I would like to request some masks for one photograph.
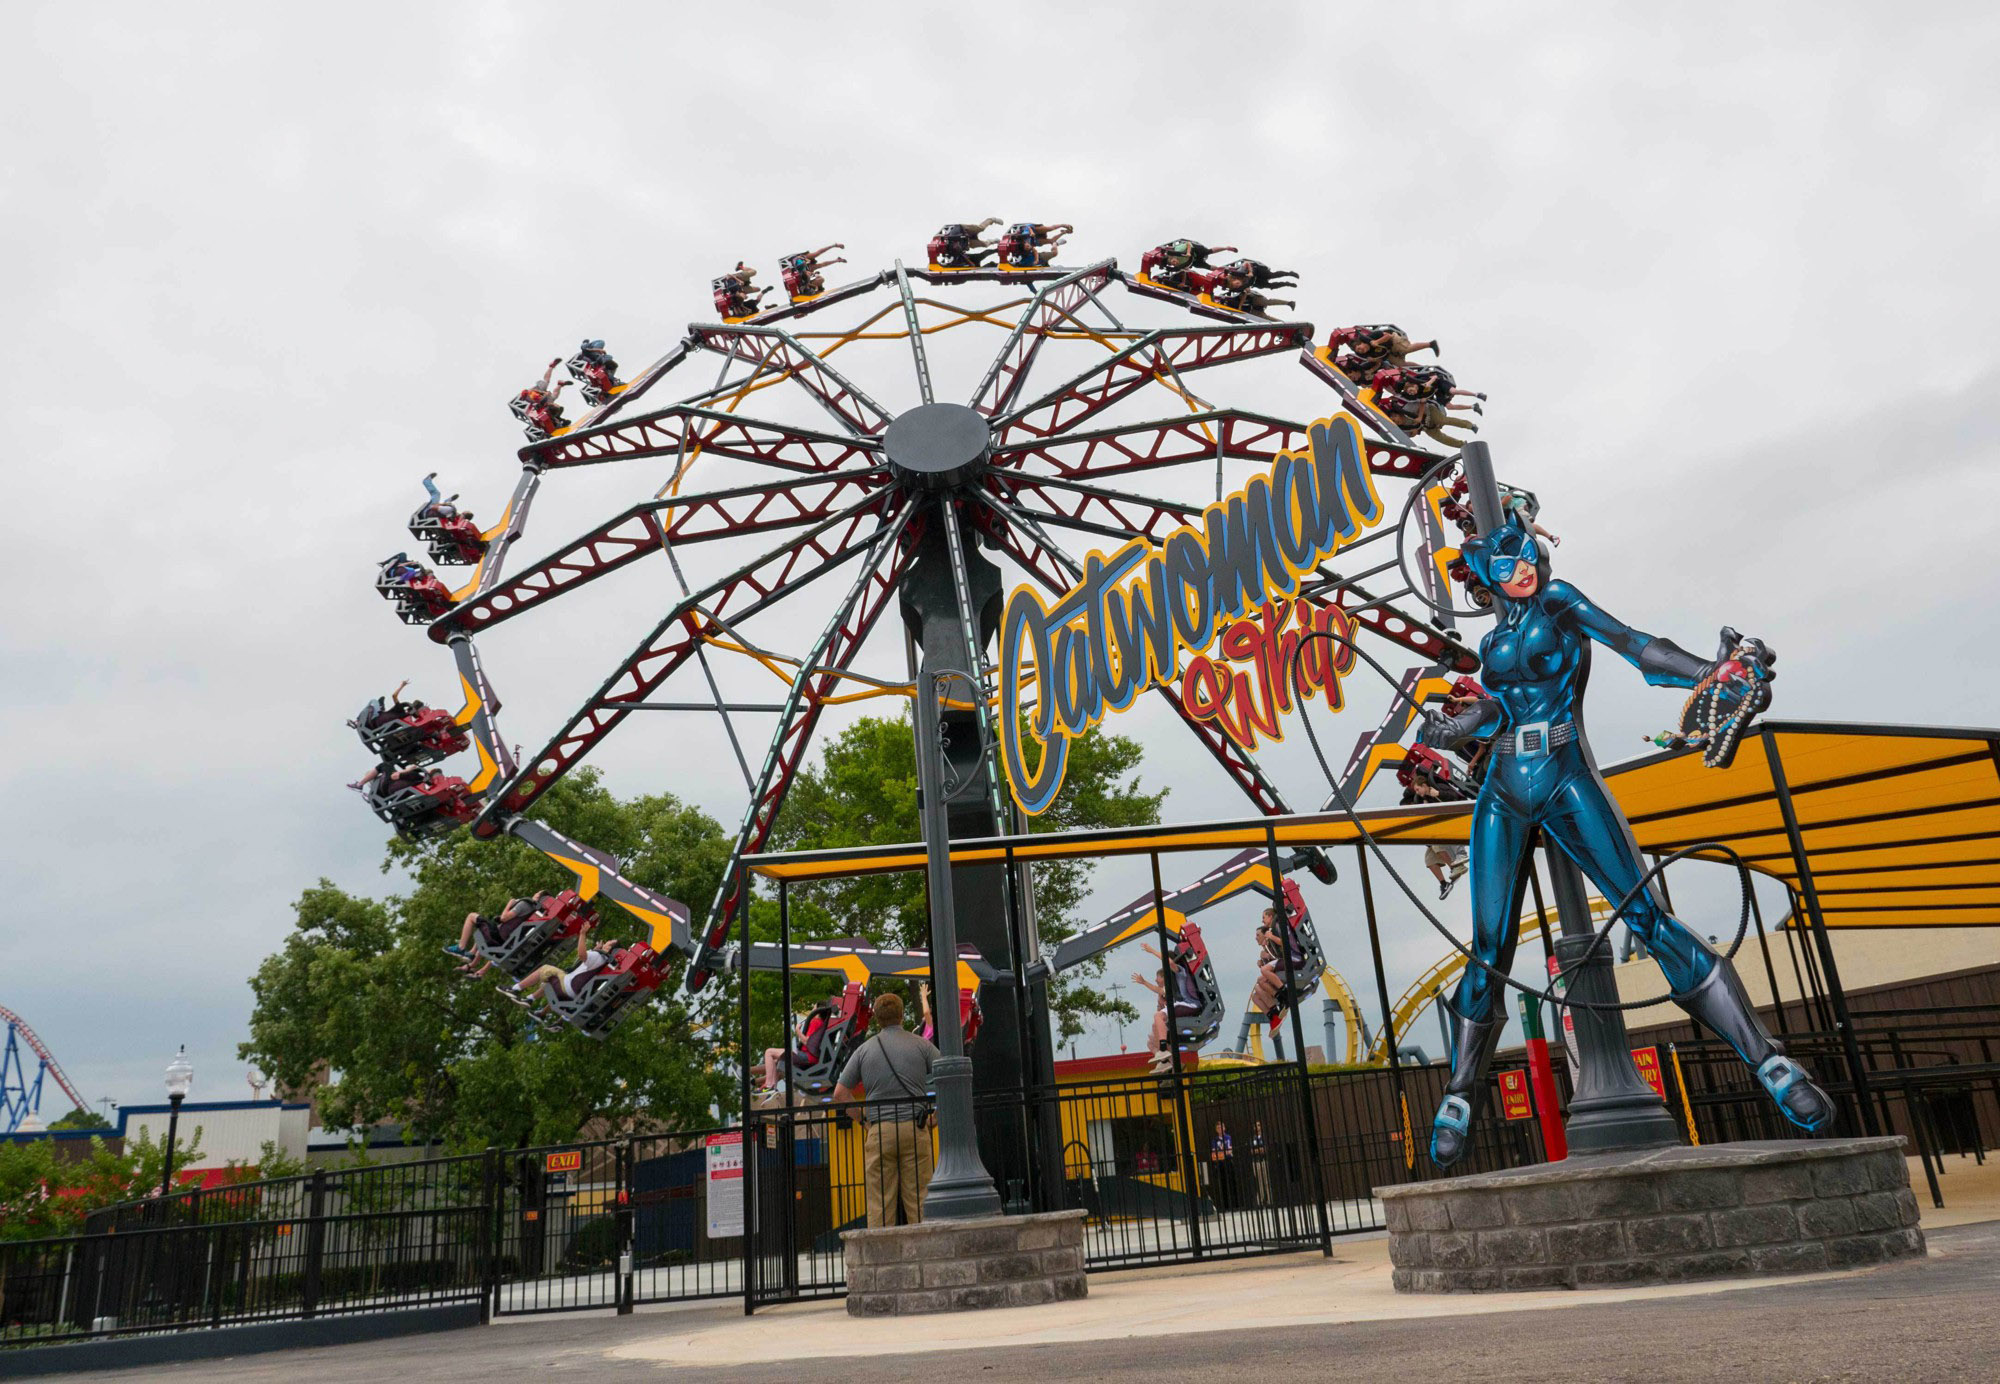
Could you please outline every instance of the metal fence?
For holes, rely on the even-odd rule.
[[[921,1187],[933,1152],[929,1099],[866,1102],[839,1112],[824,1104],[757,1106],[745,1124],[357,1168],[180,1193],[95,1213],[81,1236],[0,1243],[0,1347],[468,1301],[505,1315],[742,1296],[746,1309],[845,1292],[842,1231],[898,1219],[904,1166]],[[1081,1208],[1087,1267],[1102,1270],[1330,1248],[1333,1237],[1382,1227],[1377,1188],[1438,1176],[1423,1147],[1448,1073],[1443,1065],[1311,1071],[1293,1063],[979,1092],[974,1102],[983,1155],[1009,1210]],[[1864,1062],[1867,1113],[1877,1129],[1908,1134],[1939,1206],[1951,1156],[1979,1158],[2000,1140],[2000,1012],[1986,1007],[1858,1013],[1854,1037]],[[1661,1043],[1659,1066],[1670,1110],[1700,1142],[1796,1137],[1734,1054],[1713,1039]],[[1544,1156],[1537,1118],[1506,1119],[1495,1097],[1475,1125],[1473,1147],[1451,1175],[1536,1163]],[[1864,1108],[1833,1032],[1791,1032],[1786,1042],[1843,1107],[1837,1133],[1865,1132]]]
[[[482,1299],[490,1255],[486,1159],[474,1157],[312,1173],[308,1176],[200,1190],[109,1209],[92,1216],[83,1235],[0,1243],[0,1344],[36,1343],[320,1316]]]

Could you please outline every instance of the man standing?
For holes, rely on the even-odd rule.
[[[877,1228],[893,1224],[899,1199],[906,1224],[920,1222],[922,1204],[933,1170],[933,1154],[926,1098],[933,1064],[940,1054],[930,1042],[903,1029],[904,1009],[900,996],[889,992],[875,1000],[872,1012],[878,1031],[851,1054],[832,1096],[837,1106],[864,1097],[876,1103],[858,1115],[865,1125],[864,1170],[868,1227]]]
[[[1262,1207],[1272,1206],[1272,1184],[1269,1163],[1269,1147],[1260,1119],[1253,1123],[1253,1130],[1248,1146],[1248,1153],[1255,1183],[1258,1205]]]
[[[1230,1209],[1235,1203],[1233,1180],[1233,1141],[1224,1122],[1217,1119],[1209,1153],[1211,1176],[1211,1190],[1218,1209]]]

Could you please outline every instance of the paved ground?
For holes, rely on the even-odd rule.
[[[319,1384],[406,1378],[433,1384],[557,1375],[582,1381],[659,1379],[798,1382],[859,1373],[874,1382],[973,1377],[1126,1381],[1280,1381],[1343,1378],[1574,1381],[1910,1381],[1999,1379],[2000,1221],[1933,1229],[1931,1258],[1854,1274],[1622,1293],[1535,1294],[1529,1311],[1515,1297],[1397,1298],[1370,1320],[1338,1319],[1381,1275],[1378,1249],[1344,1240],[1341,1261],[1289,1260],[1280,1265],[1092,1278],[1097,1317],[1123,1301],[1136,1309],[1130,1319],[1092,1337],[1020,1343],[1048,1330],[1049,1308],[906,1320],[891,1355],[865,1349],[863,1326],[834,1308],[803,1306],[743,1319],[737,1307],[516,1320],[495,1327],[359,1346],[70,1378],[213,1380],[237,1384],[310,1378]],[[1262,1281],[1297,1305],[1316,1286],[1322,1320],[1272,1323],[1253,1330],[1201,1330],[1205,1324],[1245,1320],[1239,1296]],[[1002,1344],[926,1351],[975,1322]],[[691,1359],[748,1358],[780,1347],[785,1357],[715,1369]],[[788,1346],[804,1331],[827,1344],[819,1360]]]

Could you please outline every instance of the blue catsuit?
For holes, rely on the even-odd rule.
[[[1640,668],[1652,686],[1692,687],[1709,665],[1676,646],[1634,630],[1601,610],[1572,585],[1557,579],[1522,600],[1497,595],[1498,621],[1481,642],[1484,684],[1492,699],[1445,725],[1443,739],[1457,740],[1498,730],[1472,824],[1474,951],[1501,971],[1509,969],[1518,933],[1515,918],[1535,827],[1572,859],[1610,902],[1626,897],[1644,874],[1625,820],[1596,771],[1582,734],[1581,703],[1591,664],[1591,641],[1600,642]],[[1648,887],[1633,898],[1622,918],[1645,941],[1676,993],[1690,991],[1708,975],[1717,958],[1704,942],[1660,906]],[[1481,1022],[1490,1016],[1503,983],[1480,966],[1466,969],[1453,1004],[1463,1018]],[[1539,725],[1553,738],[1573,736],[1541,753],[1502,753],[1515,731]]]

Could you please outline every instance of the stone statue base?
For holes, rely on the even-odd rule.
[[[1725,1277],[1803,1273],[1869,1265],[1927,1253],[1899,1136],[1855,1139],[1752,1142],[1577,1156],[1552,1164],[1376,1189],[1386,1208],[1394,1287],[1405,1292],[1509,1291],[1644,1284]]]
[[[847,1231],[843,1234],[848,1312],[854,1316],[904,1315],[1041,1304],[1087,1297],[1082,1240],[1083,1209],[1050,1213],[933,1221],[918,1225]]]

